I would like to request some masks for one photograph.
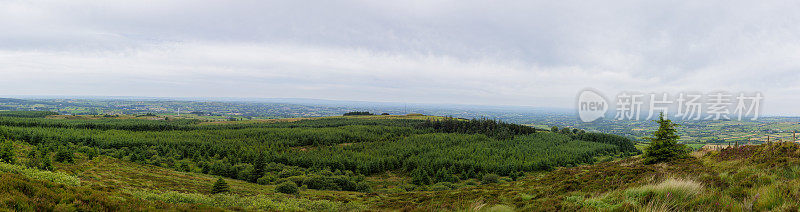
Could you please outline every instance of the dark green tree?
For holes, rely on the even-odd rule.
[[[258,155],[253,164],[253,171],[250,176],[249,181],[255,183],[259,180],[258,179],[262,177],[265,171],[265,165],[266,162],[263,155]]]
[[[470,169],[464,169],[466,170],[462,171],[461,178],[461,180],[465,180],[468,179],[473,178],[475,177],[475,173],[473,168],[468,168]]]
[[[412,175],[412,183],[418,185],[426,185],[431,183],[431,179],[428,173],[422,168],[417,168]]]
[[[55,158],[56,162],[60,162],[65,163],[63,162],[70,163],[74,162],[73,151],[67,147],[61,147],[56,153]]]
[[[659,125],[658,130],[653,133],[653,137],[646,138],[651,141],[650,145],[646,148],[644,159],[645,164],[652,164],[669,161],[674,159],[686,157],[689,155],[684,145],[676,143],[680,137],[676,133],[676,128],[678,125],[671,122],[671,120],[665,118],[662,112],[657,121],[656,121]]]
[[[442,167],[436,174],[436,181],[439,182],[451,182],[453,183],[458,181],[457,177],[452,174],[446,167]]]
[[[559,128],[556,126],[552,126],[551,128],[551,132],[559,132]]]
[[[212,194],[216,194],[220,193],[229,192],[229,187],[225,180],[221,178],[219,178],[213,185],[211,191]]]
[[[12,164],[16,162],[14,156],[14,147],[12,142],[8,140],[1,142],[0,145],[0,161],[8,163],[12,163]]]
[[[53,165],[52,167],[52,162],[50,158],[50,154],[48,152],[44,151],[40,151],[39,154],[40,154],[38,158],[39,158],[38,168],[44,170],[54,170]]]
[[[38,168],[40,165],[41,160],[40,162],[39,156],[40,154],[38,150],[34,147],[28,152],[27,159],[28,159],[25,165],[28,167],[34,168]]]

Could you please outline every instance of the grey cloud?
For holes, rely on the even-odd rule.
[[[787,105],[800,103],[791,94],[800,75],[800,14],[800,3],[784,1],[745,2],[741,1],[372,1],[5,1],[0,3],[0,28],[7,29],[0,36],[0,69],[4,74],[0,88],[10,94],[34,93],[96,95],[305,97],[317,98],[455,103],[505,104],[570,107],[577,91],[588,86],[612,93],[623,90],[666,91],[731,89],[761,91],[773,99],[769,109],[777,113],[798,112]],[[131,90],[121,85],[147,87]]]

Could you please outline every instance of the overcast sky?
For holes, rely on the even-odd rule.
[[[796,1],[603,1],[382,1],[93,1],[29,1],[1,0],[0,8],[0,95],[74,95],[184,97],[283,97],[402,102],[573,107],[578,92],[588,86],[613,97],[622,90],[647,92],[714,91],[763,92],[765,112],[769,114],[799,114],[800,108],[800,2]]]

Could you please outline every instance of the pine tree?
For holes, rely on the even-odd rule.
[[[412,183],[418,185],[426,185],[431,183],[431,179],[427,172],[422,168],[417,168],[412,175]]]
[[[55,158],[56,162],[69,163],[73,163],[74,161],[73,153],[72,150],[67,147],[61,147],[56,153]]]
[[[49,153],[45,151],[42,151],[41,150],[39,159],[40,159],[39,167],[37,168],[44,170],[54,170],[52,164]]]
[[[254,167],[253,171],[249,177],[249,181],[255,183],[258,179],[262,177],[265,171],[265,161],[263,155],[259,154],[254,162],[253,167]]]
[[[651,143],[647,148],[644,157],[645,164],[652,164],[662,162],[666,162],[675,159],[685,157],[689,154],[683,144],[677,144],[677,140],[680,138],[676,133],[675,127],[678,125],[671,122],[671,120],[665,118],[662,112],[657,121],[656,121],[659,125],[658,130],[653,133],[653,137],[647,139],[651,141]]]
[[[40,165],[40,161],[39,156],[40,154],[36,148],[34,147],[28,152],[26,166],[29,167],[34,168],[38,168]]]
[[[213,184],[211,192],[212,194],[216,194],[220,193],[229,192],[229,187],[225,180],[221,178],[220,178]]]
[[[14,157],[14,153],[13,144],[9,141],[7,140],[1,143],[0,144],[0,161],[12,164],[16,162]]]
[[[457,177],[452,174],[450,170],[445,167],[443,167],[437,172],[436,173],[435,178],[436,182],[453,182],[453,183],[458,181]]]

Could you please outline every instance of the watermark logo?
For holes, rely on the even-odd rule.
[[[578,96],[578,112],[580,120],[584,122],[592,122],[604,116],[611,107],[615,112],[613,120],[639,120],[643,118],[648,121],[661,113],[667,114],[675,119],[686,120],[740,120],[747,119],[754,120],[759,119],[761,104],[764,98],[761,92],[738,92],[738,93],[719,91],[705,93],[697,92],[682,92],[672,95],[666,92],[648,92],[650,93],[628,91],[619,93],[612,105],[608,104],[602,94],[589,88],[580,92]]]
[[[605,114],[610,106],[603,96],[599,93],[592,90],[587,89],[580,92],[578,99],[578,114],[581,121],[586,122],[591,122],[596,120],[605,116]]]

